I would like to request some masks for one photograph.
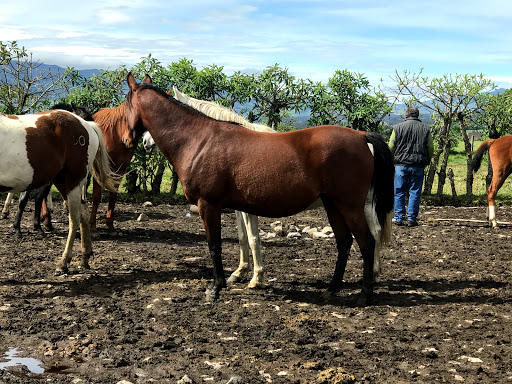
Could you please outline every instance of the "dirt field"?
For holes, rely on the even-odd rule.
[[[333,239],[321,239],[276,237],[263,241],[267,288],[249,291],[243,283],[222,291],[220,300],[212,304],[204,301],[204,291],[211,276],[204,232],[198,216],[187,217],[188,205],[160,205],[149,207],[126,203],[118,205],[117,224],[121,235],[111,238],[104,232],[94,244],[95,257],[87,274],[77,271],[78,243],[70,276],[54,276],[55,261],[63,251],[68,223],[61,204],[54,215],[56,231],[40,240],[31,230],[31,208],[24,214],[22,242],[15,242],[11,218],[0,222],[0,367],[0,383],[240,383],[497,383],[512,382],[512,224],[493,232],[483,222],[441,221],[437,219],[485,219],[485,208],[422,207],[419,228],[395,227],[392,246],[383,251],[383,273],[376,289],[376,305],[364,308],[351,306],[355,295],[359,293],[362,267],[358,248],[352,250],[342,292],[326,303],[319,300],[333,272],[336,254]],[[239,250],[233,213],[223,214],[224,266],[229,274],[237,267]],[[323,226],[328,224],[323,210],[319,209],[282,219],[284,224]],[[498,208],[498,220],[512,222],[512,208]],[[260,228],[268,233],[272,219],[260,219]],[[23,364],[13,367],[15,347]],[[149,221],[136,221],[141,212],[147,213]]]

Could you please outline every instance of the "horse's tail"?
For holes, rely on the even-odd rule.
[[[380,244],[387,245],[390,243],[393,212],[394,196],[394,172],[393,155],[388,146],[381,135],[373,132],[366,133],[367,142],[373,146],[374,166],[374,171],[367,206],[373,207],[372,211],[376,217],[380,228],[380,232],[375,240]]]
[[[470,165],[474,173],[475,172],[476,173],[480,167],[482,161],[483,155],[487,152],[494,141],[494,139],[488,139],[480,144],[480,145],[475,152],[471,161]]]
[[[117,192],[118,188],[123,176],[119,175],[112,171],[110,165],[111,161],[106,149],[103,137],[103,133],[96,123],[91,122],[90,125],[94,130],[98,137],[99,144],[93,164],[91,172],[95,180],[103,187],[112,192]]]
[[[374,169],[370,189],[368,193],[365,208],[365,215],[371,232],[375,240],[373,272],[375,278],[381,273],[380,252],[381,245],[390,245],[391,237],[394,197],[394,171],[393,156],[387,144],[381,135],[373,132],[366,133],[366,140],[374,158]]]

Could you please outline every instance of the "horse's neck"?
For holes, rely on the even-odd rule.
[[[157,145],[173,166],[178,166],[178,164],[188,161],[187,159],[191,152],[197,151],[200,145],[211,132],[212,127],[210,127],[209,120],[196,112],[174,102],[165,100],[158,100],[158,102],[150,102],[143,106],[145,119],[143,115],[143,124],[150,133]],[[214,119],[210,121],[214,124]]]

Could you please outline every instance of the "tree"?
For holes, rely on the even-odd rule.
[[[87,78],[83,76],[71,66],[66,69],[66,77],[70,80],[63,86],[67,94],[61,101],[81,106],[87,106],[93,114],[102,108],[111,108],[117,106],[123,102],[124,98],[124,84],[127,73],[126,67],[121,67],[115,70],[102,70],[98,73],[94,74]]]
[[[280,68],[278,64],[266,68],[261,75],[255,77],[255,81],[252,98],[255,103],[252,112],[252,121],[263,119],[266,120],[267,125],[275,129],[277,129],[284,116],[284,113],[291,110],[297,112],[305,108],[308,91],[307,83],[301,79],[297,79],[288,73],[288,69]]]
[[[403,97],[407,105],[418,105],[432,111],[434,117],[442,123],[435,136],[436,142],[436,149],[428,171],[424,189],[425,193],[430,194],[432,189],[435,174],[439,166],[438,177],[438,185],[437,194],[441,196],[445,182],[448,158],[451,147],[450,132],[453,125],[458,121],[461,134],[465,144],[467,163],[467,175],[466,194],[472,194],[472,172],[470,164],[472,156],[468,137],[465,130],[466,126],[462,117],[472,113],[475,106],[475,101],[482,92],[494,89],[495,85],[489,80],[485,79],[483,75],[444,75],[439,78],[422,77],[422,68],[417,75],[406,70],[401,74],[395,71],[395,81],[398,88],[389,90]],[[442,161],[439,167],[441,155]]]
[[[66,73],[55,72],[50,66],[46,66],[33,59],[32,53],[28,52],[24,47],[19,47],[16,41],[4,43],[0,40],[0,107],[5,113],[12,114],[24,114],[38,111],[42,109],[47,109],[62,95],[63,89],[63,85],[68,81]]]
[[[352,73],[347,70],[337,70],[334,74],[328,81],[327,86],[320,83],[314,84],[311,89],[312,91],[310,106],[311,110],[310,124],[315,125],[331,124],[348,126],[357,130],[376,131],[380,129],[383,118],[391,112],[392,107],[388,102],[388,98],[384,93],[372,91],[368,80],[363,74],[357,73]]]

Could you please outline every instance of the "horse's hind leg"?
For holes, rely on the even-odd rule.
[[[329,222],[334,233],[338,252],[338,256],[334,273],[328,288],[328,292],[332,293],[336,293],[340,291],[347,262],[353,240],[352,235],[347,226],[345,220],[329,197],[322,196],[322,200],[328,217]]]
[[[251,280],[248,285],[249,288],[255,288],[264,286],[263,279],[264,269],[263,265],[263,261],[261,253],[261,242],[259,234],[258,223],[258,216],[243,213],[244,219],[247,230],[249,244],[253,257],[253,276]]]
[[[21,228],[20,230],[22,216],[29,199],[30,195],[30,191],[26,191],[21,193],[20,193],[18,206],[18,210],[16,215],[14,225],[13,224],[15,231],[15,237],[19,239],[22,237]]]
[[[228,280],[228,283],[233,283],[238,281],[249,272],[249,247],[252,252],[253,258],[253,276],[247,287],[250,288],[255,288],[263,286],[263,263],[261,255],[261,243],[258,230],[258,217],[244,212],[235,211],[236,216],[240,247],[240,263],[238,269],[234,272],[232,274]]]
[[[67,199],[66,198],[69,214],[69,229],[68,236],[65,248],[61,258],[58,262],[56,268],[56,273],[69,273],[69,264],[71,260],[74,241],[76,236],[76,232],[79,227],[81,219],[81,192],[80,187],[77,187],[68,194]]]
[[[89,221],[91,236],[95,238],[99,237],[99,234],[96,225],[97,210],[101,201],[102,192],[102,188],[97,181],[93,178],[92,204],[90,213],[90,217]]]
[[[2,210],[2,219],[4,219],[8,218],[10,206],[11,205],[14,194],[15,193],[9,192],[11,193],[8,193],[7,197],[4,203],[4,206]]]
[[[235,215],[236,219],[239,242],[240,248],[240,259],[239,266],[230,276],[227,281],[228,284],[233,284],[239,282],[249,271],[249,251],[250,253],[246,224],[243,217],[243,212],[235,211]]]
[[[114,227],[114,212],[115,206],[117,199],[118,194],[110,191],[109,195],[108,210],[107,208],[106,222],[109,234],[116,234],[116,231]]]
[[[488,189],[488,218],[489,224],[493,229],[497,229],[498,227],[496,219],[495,208],[495,199],[498,192],[508,176],[508,172],[505,173],[504,170],[499,170],[497,171],[493,171],[493,177]]]

